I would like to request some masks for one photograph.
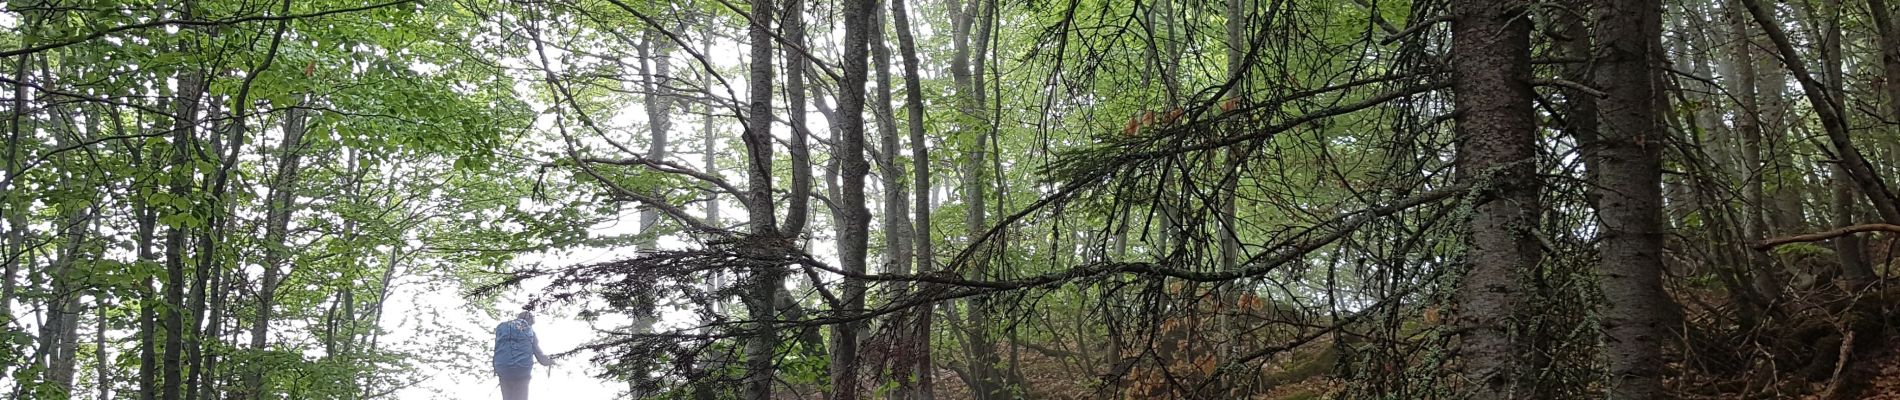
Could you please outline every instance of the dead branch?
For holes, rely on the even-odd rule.
[[[1822,241],[1848,235],[1871,232],[1887,232],[1900,233],[1900,225],[1877,223],[1850,226],[1823,232],[1796,235],[1765,239],[1752,247],[1756,250],[1766,252],[1780,246],[1789,244]]]

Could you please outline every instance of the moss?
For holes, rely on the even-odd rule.
[[[1337,366],[1340,358],[1340,352],[1333,346],[1324,346],[1317,350],[1309,353],[1297,355],[1288,363],[1286,368],[1270,377],[1271,382],[1278,384],[1298,382],[1329,373]]]

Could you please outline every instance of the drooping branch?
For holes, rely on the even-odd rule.
[[[1372,220],[1392,215],[1415,207],[1435,203],[1467,192],[1468,185],[1458,184],[1383,205],[1347,213],[1306,229],[1307,233],[1325,230],[1325,232],[1302,240],[1288,241],[1274,250],[1257,255],[1247,260],[1237,269],[1221,271],[1198,271],[1179,269],[1149,262],[1105,262],[1052,273],[1011,280],[989,281],[957,278],[954,272],[916,275],[902,274],[870,274],[854,273],[810,260],[800,260],[801,263],[852,279],[882,282],[916,282],[990,289],[1000,291],[1038,287],[1088,277],[1119,273],[1173,278],[1196,282],[1219,282],[1261,276],[1283,265],[1296,261],[1310,253],[1349,235]],[[994,236],[986,235],[978,239],[978,244]]]

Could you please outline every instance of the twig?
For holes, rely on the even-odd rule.
[[[1415,34],[1439,23],[1450,22],[1453,18],[1448,15],[1440,15],[1418,22],[1418,23],[1407,27],[1383,39],[1378,43],[1381,45],[1389,45],[1408,36]]]

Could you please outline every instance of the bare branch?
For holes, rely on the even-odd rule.
[[[1789,244],[1822,241],[1850,235],[1872,232],[1883,232],[1900,233],[1900,225],[1873,223],[1845,227],[1823,232],[1786,236],[1766,239],[1754,245],[1754,249],[1760,251],[1769,251],[1777,247]]]

